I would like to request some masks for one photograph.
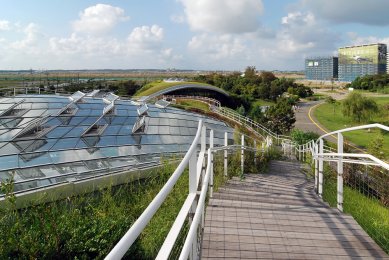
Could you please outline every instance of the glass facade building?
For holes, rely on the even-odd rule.
[[[311,58],[307,58],[305,61],[305,73],[306,79],[311,80],[326,80],[337,79],[338,77],[338,58],[336,57],[313,57]]]
[[[339,48],[339,81],[344,81],[348,82],[352,81],[357,77],[367,75],[372,75],[377,74],[386,73],[386,64],[387,46],[384,44],[372,44]]]
[[[54,185],[66,182],[82,180],[112,173],[156,165],[160,163],[162,158],[167,158],[171,155],[185,154],[193,140],[197,130],[199,120],[203,119],[207,129],[215,129],[215,145],[224,145],[224,131],[232,133],[232,129],[223,122],[197,114],[170,107],[159,108],[154,105],[138,104],[129,100],[119,100],[117,96],[110,94],[100,98],[78,92],[69,97],[48,95],[22,95],[14,97],[0,98],[0,182],[14,177],[16,193]]]

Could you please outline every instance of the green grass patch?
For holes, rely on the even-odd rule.
[[[389,253],[389,209],[382,205],[379,200],[367,197],[359,192],[347,186],[344,186],[344,212],[353,216],[354,218],[359,224],[368,234],[371,237],[384,249],[386,253]],[[332,208],[337,206],[337,190],[336,175],[334,174],[326,173],[324,177],[323,196],[324,201],[328,202]]]
[[[360,124],[354,123],[350,118],[346,117],[342,114],[342,108],[341,104],[335,105],[324,103],[318,106],[314,111],[314,115],[318,122],[330,131],[334,131],[349,127],[355,126]],[[370,131],[366,130],[361,130],[345,133],[344,134],[345,138],[356,145],[366,149],[371,141],[376,137],[380,130],[376,129],[371,129]],[[383,105],[389,104],[389,97],[376,97],[372,99],[374,99],[380,107],[381,112],[371,118],[371,123],[376,122],[384,124],[389,121],[389,112],[383,108]],[[389,136],[384,134],[383,150],[382,150],[384,158],[389,158]]]
[[[270,106],[275,105],[275,102],[265,100],[261,99],[256,99],[252,104],[251,106],[253,107],[256,106]]]
[[[50,203],[41,204],[22,209],[0,210],[0,259],[103,259],[145,209],[166,182],[175,169],[176,165],[166,165],[161,168],[153,170],[152,177],[123,185],[100,190],[95,192]],[[188,188],[188,173],[186,170],[180,178],[173,190],[144,231],[127,253],[132,259],[153,259],[158,252],[174,220],[187,196]]]
[[[173,86],[189,84],[208,85],[204,83],[192,82],[170,82],[160,81],[156,81],[154,82],[148,83],[135,93],[135,96],[148,96],[159,91],[166,89]]]
[[[208,112],[210,111],[209,106],[207,103],[196,100],[187,100],[181,99],[183,100],[177,100],[177,104],[172,105],[175,107],[184,109],[189,110],[193,108],[202,110],[203,111]]]

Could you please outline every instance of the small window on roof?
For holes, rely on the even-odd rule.
[[[96,89],[91,92],[85,95],[88,97],[94,97],[101,91],[98,89]]]
[[[147,115],[148,109],[149,109],[147,105],[148,104],[144,104],[139,107],[137,109],[138,116],[140,116]]]
[[[23,99],[12,105],[8,108],[1,112],[0,113],[0,117],[13,117],[20,116],[26,113],[27,111],[27,109],[23,109],[21,105],[25,100],[26,99]]]
[[[101,125],[99,124],[93,124],[87,129],[86,130],[82,135],[83,136],[100,136],[104,131],[108,125],[108,124]]]
[[[16,135],[13,139],[13,140],[24,139],[35,139],[40,138],[45,135],[54,128],[55,128],[55,126],[51,126],[45,125],[46,121],[50,117],[46,116],[42,118],[38,118],[34,120],[33,120],[17,134]]]
[[[62,115],[67,116],[71,116],[75,115],[78,110],[78,108],[74,103],[70,103],[58,111],[57,116]]]
[[[143,116],[141,117],[139,117],[137,121],[135,123],[133,127],[132,132],[133,134],[138,133],[143,133],[145,129],[145,118],[147,117]]]
[[[83,92],[79,91],[76,92],[69,97],[70,101],[73,103],[81,102],[83,101],[82,98],[86,95]]]
[[[114,101],[120,97],[112,93],[109,93],[109,94],[103,97],[103,101],[108,104],[112,103]]]
[[[163,109],[169,106],[170,104],[171,103],[165,100],[161,99],[159,100],[154,104],[159,108],[163,108]]]

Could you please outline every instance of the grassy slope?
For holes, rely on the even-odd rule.
[[[333,110],[333,105],[328,104],[324,103],[316,108],[314,111],[314,115],[319,122],[329,130],[333,131],[348,127],[354,126],[359,124],[354,123],[348,118],[344,117],[341,111],[341,105],[335,105],[335,114]],[[362,147],[367,148],[370,141],[376,137],[378,130],[373,130],[369,132],[365,130],[361,130],[359,131],[355,131],[348,133],[343,134],[346,138],[346,139],[357,145]],[[389,120],[389,111],[383,111],[383,113],[372,118],[371,122],[380,122]],[[389,137],[387,134],[384,138],[383,150],[386,159],[389,155]],[[373,99],[381,106],[389,103],[389,97],[377,97]]]
[[[142,181],[135,181],[131,183],[98,191],[92,193],[69,198],[64,200],[35,206],[17,211],[13,210],[7,211],[0,210],[0,259],[38,259],[42,258],[47,259],[55,258],[62,259],[103,259],[148,205],[160,190],[175,169],[176,164],[170,164],[158,169],[154,169],[154,175],[146,180]],[[162,206],[138,239],[128,252],[133,258],[151,259],[155,257],[167,234],[187,195],[188,189],[188,171],[182,175]]]
[[[344,190],[344,212],[352,215],[354,218],[369,235],[389,254],[389,220],[387,216],[389,215],[389,209],[385,207],[376,199],[370,199],[357,191],[345,185]],[[326,175],[324,183],[323,194],[323,199],[329,203],[332,207],[336,207],[337,189],[336,176],[331,177]]]
[[[135,93],[135,96],[147,96],[164,89],[174,86],[179,85],[189,84],[208,85],[204,83],[192,82],[172,82],[156,81],[158,82],[153,82],[146,85],[139,90]]]

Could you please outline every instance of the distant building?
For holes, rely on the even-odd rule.
[[[387,51],[387,56],[386,69],[387,74],[389,74],[389,55]]]
[[[387,46],[384,44],[377,43],[375,44],[371,44],[355,46],[351,46],[339,48],[339,81],[345,81],[349,82],[354,80],[357,76],[371,75],[385,73],[386,71],[386,66],[387,62],[386,58],[387,52]]]
[[[336,57],[314,57],[310,58],[305,59],[305,73],[306,79],[311,80],[329,80],[338,78],[338,58]]]

